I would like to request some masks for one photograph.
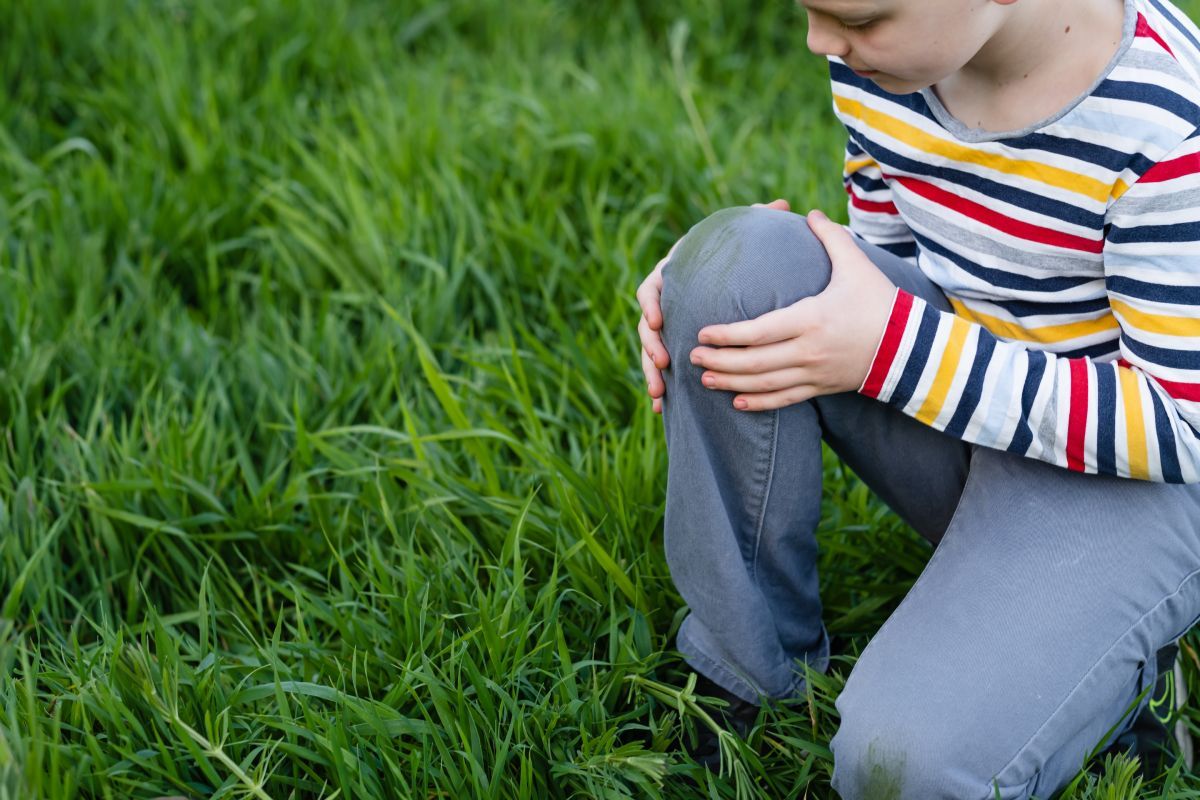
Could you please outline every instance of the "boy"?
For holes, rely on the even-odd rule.
[[[835,110],[848,132],[844,177],[854,238],[818,212],[800,218],[783,204],[718,212],[689,231],[638,289],[643,365],[656,412],[662,410],[670,459],[664,536],[671,573],[691,612],[678,633],[678,648],[702,676],[735,700],[735,717],[760,700],[803,693],[801,662],[823,671],[829,654],[817,593],[814,532],[820,510],[821,437],[906,521],[939,546],[915,586],[859,658],[837,703],[842,724],[833,741],[835,789],[844,797],[1045,798],[1067,783],[1110,729],[1129,729],[1132,709],[1163,711],[1147,694],[1172,676],[1174,644],[1200,614],[1200,32],[1168,0],[806,0],[809,48],[830,60]]]

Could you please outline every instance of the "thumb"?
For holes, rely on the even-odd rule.
[[[861,300],[869,294],[880,297],[894,297],[896,286],[880,269],[862,249],[847,229],[829,219],[823,212],[813,209],[806,217],[809,227],[827,251],[831,264],[830,286],[825,291],[835,286],[851,290],[856,298]]]
[[[806,218],[810,229],[825,248],[833,264],[842,264],[854,260],[854,256],[862,257],[862,252],[855,242],[850,234],[843,226],[832,221],[822,211],[814,209],[810,211]]]

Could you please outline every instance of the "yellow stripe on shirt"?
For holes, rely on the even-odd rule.
[[[1137,309],[1127,303],[1110,297],[1110,306],[1132,325],[1143,332],[1182,337],[1200,337],[1200,317],[1190,316],[1166,315],[1151,314]]]
[[[958,368],[964,346],[971,326],[959,316],[954,318],[942,358],[933,382],[922,405],[915,415],[916,419],[931,426],[942,408]]]
[[[1010,340],[1046,344],[1058,343],[1081,338],[1109,330],[1119,330],[1119,324],[1111,313],[1097,319],[1029,328],[1025,328],[1017,323],[1006,320],[971,309],[957,298],[948,298],[956,314],[968,320],[981,324],[993,334]]]
[[[867,157],[855,157],[857,158],[848,159],[845,163],[844,171],[849,175],[869,167],[877,167],[877,163],[873,158]]]
[[[1145,435],[1143,410],[1139,382],[1132,369],[1118,366],[1124,411],[1130,475],[1135,478],[1148,479],[1149,474],[1148,467],[1147,445]]]
[[[1012,159],[974,147],[965,146],[933,135],[876,109],[870,108],[857,101],[834,94],[834,101],[840,111],[863,122],[872,128],[919,150],[957,161],[977,165],[1071,191],[1105,204],[1110,198],[1113,188],[1112,184],[1055,166],[1033,161]]]

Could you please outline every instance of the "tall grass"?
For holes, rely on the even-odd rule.
[[[689,764],[679,740],[714,710],[696,698],[670,642],[682,615],[662,557],[661,530],[666,451],[638,369],[634,286],[692,223],[721,206],[788,196],[796,206],[841,210],[840,135],[831,114],[823,64],[804,52],[802,18],[788,2],[506,0],[289,3],[11,0],[0,42],[0,800],[35,798],[827,797],[835,697],[856,655],[921,570],[929,550],[828,453],[821,568],[827,620],[839,655],[829,676],[813,675],[811,696],[765,714],[749,745],[730,738],[732,768],[714,777]],[[1137,782],[1119,761],[1100,779],[1081,776],[1077,797],[1134,797]],[[1172,776],[1147,784],[1153,796],[1200,797],[1200,781]]]

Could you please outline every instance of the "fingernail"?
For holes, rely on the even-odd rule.
[[[712,375],[707,375],[702,378],[702,381],[706,387],[707,386],[712,387],[715,383],[715,379]]]
[[[746,409],[748,405],[747,401],[742,399],[738,399],[734,401],[735,407],[739,409]]]
[[[818,220],[825,220],[829,218],[822,212],[818,209],[814,209],[809,212],[809,216],[813,216]]]

